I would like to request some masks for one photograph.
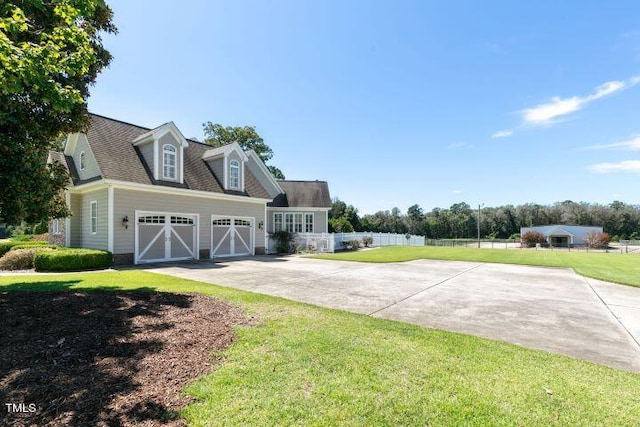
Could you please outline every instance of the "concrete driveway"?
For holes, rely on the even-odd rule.
[[[629,371],[640,372],[640,289],[603,282],[579,276],[569,269],[563,269],[466,262],[423,260],[400,263],[377,264],[320,260],[311,258],[259,256],[243,259],[148,266],[146,270],[343,310],[488,338],[575,357]]]

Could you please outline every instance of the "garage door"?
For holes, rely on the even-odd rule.
[[[213,215],[212,218],[212,234],[211,257],[254,255],[254,231],[253,227],[255,220],[254,218],[242,217],[218,216]]]
[[[198,216],[189,214],[143,213],[136,213],[136,230],[135,263],[142,263],[197,259],[197,242]]]

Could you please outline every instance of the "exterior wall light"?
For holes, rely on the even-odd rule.
[[[125,215],[122,219],[122,224],[126,230],[127,229],[128,229],[129,220],[127,215]]]

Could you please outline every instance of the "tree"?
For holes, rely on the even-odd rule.
[[[274,153],[270,146],[267,145],[257,132],[255,128],[251,126],[233,127],[210,122],[202,124],[205,137],[205,143],[214,147],[218,147],[237,142],[243,150],[253,150],[265,164],[273,157]],[[273,176],[277,179],[285,179],[284,175],[280,169],[272,165],[266,165]]]
[[[111,23],[112,11],[102,0],[76,0],[72,2],[59,0],[15,0],[0,3],[0,189],[0,215],[4,222],[15,224],[21,221],[35,222],[51,218],[61,218],[69,215],[62,192],[68,181],[67,171],[58,163],[46,164],[48,153],[60,135],[85,130],[88,124],[87,101],[89,90],[101,70],[109,64],[112,55],[102,46],[101,32],[116,33],[116,27]]]

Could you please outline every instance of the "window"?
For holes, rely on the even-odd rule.
[[[90,230],[92,234],[96,234],[97,232],[98,216],[98,206],[97,201],[91,201],[90,206]]]
[[[240,187],[240,166],[238,161],[233,159],[230,163],[230,178],[229,182],[230,188],[234,188],[239,189]]]
[[[176,148],[172,145],[166,143],[163,147],[163,179],[176,179]]]
[[[286,213],[285,215],[284,213],[285,223],[285,227],[284,229],[289,232],[292,233],[294,232],[294,215],[291,213]]]
[[[314,214],[312,213],[306,213],[304,214],[305,218],[305,232],[308,233],[313,233],[314,218]]]
[[[85,152],[81,152],[80,155],[80,171],[85,170]]]
[[[142,216],[144,217],[139,217],[138,222],[142,224],[164,224],[165,222],[165,216]]]
[[[274,231],[277,232],[283,230],[293,233],[301,233],[303,232],[308,233],[313,232],[313,213],[279,213],[274,213]]]
[[[294,230],[297,234],[298,233],[302,232],[303,226],[303,214],[301,213],[295,213],[294,216]]]
[[[60,234],[60,220],[58,219],[54,219],[52,222],[52,233],[55,234]]]
[[[281,213],[274,213],[274,232],[278,232],[283,230],[283,214]]]

